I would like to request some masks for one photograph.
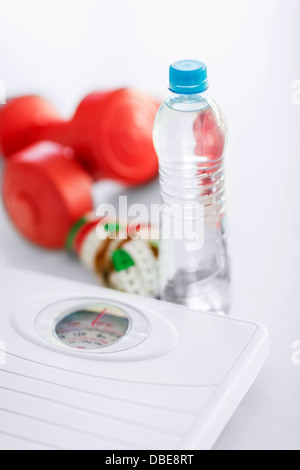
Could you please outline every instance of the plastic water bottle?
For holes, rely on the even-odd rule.
[[[228,313],[230,304],[230,272],[225,223],[224,157],[227,139],[226,124],[221,110],[207,93],[208,85],[207,68],[202,62],[191,60],[185,60],[174,63],[170,68],[170,90],[172,94],[161,107],[156,118],[154,129],[154,143],[160,163],[160,181],[163,203],[162,220],[163,230],[160,251],[160,294],[162,299],[185,305],[198,310],[210,312]],[[192,226],[199,241],[203,238],[201,243],[188,244],[191,240]],[[185,225],[189,229],[178,232],[181,225]]]

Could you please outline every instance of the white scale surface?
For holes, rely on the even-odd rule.
[[[214,444],[262,368],[268,354],[268,337],[265,329],[255,324],[228,318],[194,312],[179,306],[128,295],[109,290],[15,269],[2,269],[0,273],[1,296],[0,341],[6,343],[6,364],[0,366],[0,449],[53,449],[158,450],[162,449],[183,450],[210,449]],[[111,345],[95,350],[82,350],[66,347],[54,333],[55,323],[72,311],[91,301],[113,305],[124,311],[129,320],[129,328],[124,337]]]

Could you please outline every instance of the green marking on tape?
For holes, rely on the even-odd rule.
[[[105,231],[109,233],[110,232],[118,232],[120,228],[120,225],[119,224],[107,223],[104,227]]]
[[[77,221],[71,229],[68,235],[66,243],[66,248],[71,251],[72,251],[73,247],[73,243],[77,234],[81,227],[85,225],[87,221],[88,220],[84,217]]]
[[[122,250],[116,250],[112,255],[112,260],[114,267],[117,272],[120,272],[130,268],[131,267],[135,266],[134,260],[131,257],[126,251]]]

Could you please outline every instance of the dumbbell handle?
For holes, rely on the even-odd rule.
[[[60,120],[62,121],[54,121],[48,124],[39,126],[33,129],[32,136],[32,140],[39,141],[52,141],[63,145],[72,147],[72,140],[73,142],[72,133],[73,135],[72,128],[72,121],[66,121]]]

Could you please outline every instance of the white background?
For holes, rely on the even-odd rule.
[[[266,367],[218,443],[217,449],[300,449],[300,367],[292,364],[292,343],[300,338],[300,106],[296,104],[299,92],[293,97],[293,83],[300,79],[300,0],[109,0],[0,0],[0,80],[5,81],[8,96],[25,93],[40,93],[50,98],[65,116],[70,115],[83,94],[95,89],[136,86],[161,99],[167,95],[168,66],[172,61],[183,58],[198,58],[208,64],[212,94],[225,110],[230,130],[230,146],[228,152],[228,191],[233,272],[233,315],[264,323],[270,331],[271,355]],[[93,281],[76,262],[63,253],[48,253],[30,246],[15,233],[1,210],[0,217],[0,261],[75,279]],[[158,201],[157,182],[129,194],[133,201]],[[95,200],[100,203],[105,192],[101,186],[95,189]]]

